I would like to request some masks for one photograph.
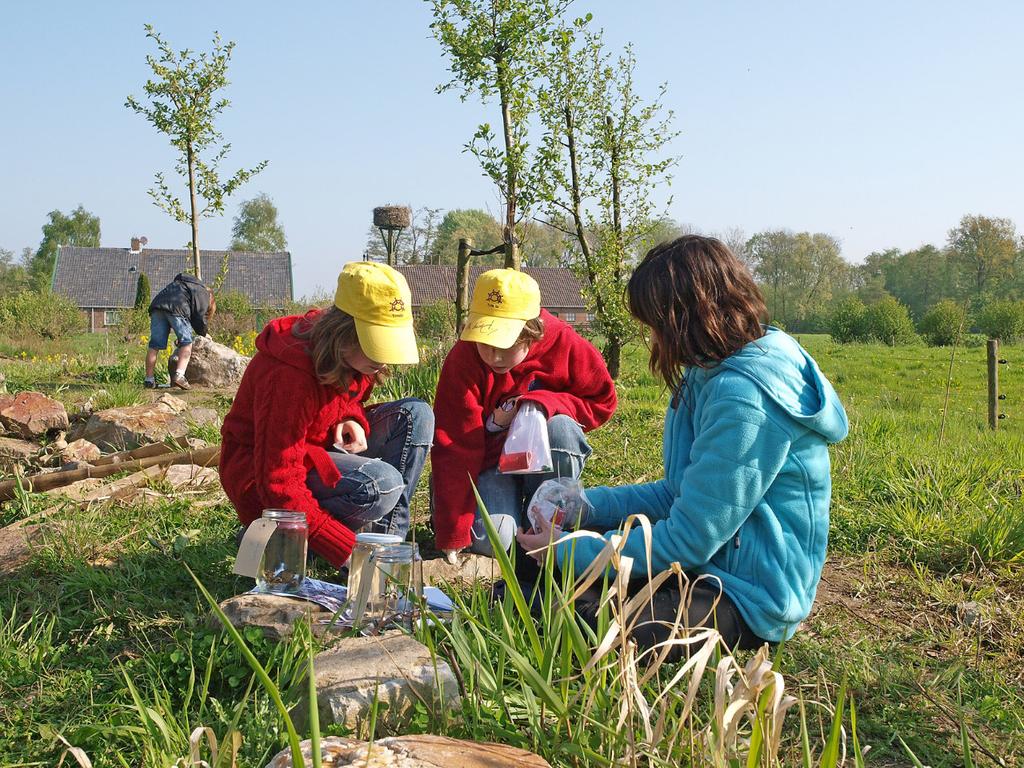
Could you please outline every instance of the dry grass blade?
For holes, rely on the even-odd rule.
[[[56,733],[57,737],[66,747],[57,764],[57,768],[61,768],[64,763],[66,758],[70,755],[78,764],[82,768],[93,768],[91,761],[82,748],[71,745],[62,734]]]
[[[218,741],[211,727],[199,726],[194,729],[190,735],[189,742],[189,762],[187,768],[192,768],[196,766],[218,765]],[[210,754],[210,759],[209,763],[202,760],[200,756],[201,744],[203,736],[205,735]]]

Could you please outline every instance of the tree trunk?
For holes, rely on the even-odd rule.
[[[191,241],[194,272],[197,279],[202,281],[201,259],[198,241],[198,221],[194,155],[192,146],[190,142],[187,147],[187,159],[189,182],[190,208],[190,218],[192,237]]]
[[[609,373],[612,379],[617,379],[620,372],[621,362],[621,353],[623,346],[622,341],[616,336],[610,336],[607,341],[602,351]]]
[[[516,165],[518,161],[513,159],[513,147],[512,124],[506,81],[506,65],[503,58],[498,57],[496,63],[503,127],[503,134],[505,150],[506,186],[505,192],[506,202],[506,212],[503,230],[503,238],[505,245],[505,268],[520,270],[521,266],[518,245],[515,240],[515,229],[518,199],[518,173]]]
[[[469,303],[469,265],[472,249],[472,240],[465,238],[460,238],[459,242],[457,266],[456,303],[456,326],[457,334],[461,334],[465,324]]]

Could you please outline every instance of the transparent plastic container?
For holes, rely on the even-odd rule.
[[[308,527],[304,512],[280,509],[265,509],[262,514],[262,518],[275,521],[276,527],[265,547],[256,579],[256,587],[259,592],[281,594],[293,594],[298,591],[305,577],[308,539]]]

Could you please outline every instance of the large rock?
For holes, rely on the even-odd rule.
[[[517,748],[495,743],[465,741],[430,734],[424,735],[389,737],[375,740],[371,746],[366,742],[340,737],[326,737],[321,740],[321,754],[333,759],[332,765],[336,768],[353,765],[387,768],[494,768],[507,767],[530,768],[550,768],[550,764],[535,754]],[[266,768],[293,768],[291,752],[286,748],[273,758]],[[300,744],[306,765],[312,764],[311,742],[307,740]]]
[[[0,475],[12,474],[16,467],[27,463],[39,453],[39,446],[34,443],[14,438],[0,437]]]
[[[423,561],[423,578],[426,585],[442,585],[446,583],[470,583],[481,580],[492,581],[502,578],[497,561],[492,557],[468,553],[460,553],[457,557],[457,565],[450,564],[444,557]]]
[[[66,445],[61,454],[63,461],[67,463],[76,462],[91,462],[100,458],[102,454],[98,446],[87,440],[79,439],[71,442]]]
[[[63,404],[37,392],[26,391],[13,395],[0,395],[0,423],[11,432],[25,439],[33,439],[41,437],[51,430],[66,430],[69,425],[68,415]]]
[[[399,632],[384,635],[342,638],[315,657],[314,664],[320,722],[341,725],[357,734],[367,734],[373,701],[388,705],[387,719],[401,720],[417,702],[422,701],[436,711],[457,706],[460,698],[457,681],[447,662],[431,654],[429,649],[412,637]],[[294,713],[302,721],[308,711],[308,704],[300,703]]]
[[[106,452],[133,449],[145,444],[159,442],[168,438],[183,439],[189,430],[186,412],[189,406],[182,400],[167,393],[151,403],[103,410],[92,414],[86,422],[73,431],[71,438],[88,440]]]
[[[310,622],[315,631],[323,626],[318,623],[320,619],[329,619],[333,614],[315,603],[303,600],[267,594],[244,593],[230,598],[220,603],[220,607],[232,625],[238,628],[255,627],[261,629],[266,637],[275,640],[280,640],[291,635],[295,624],[301,620]],[[221,626],[217,617],[212,617],[209,623],[215,628]]]
[[[237,388],[247,365],[251,359],[236,352],[231,348],[216,342],[207,337],[199,336],[194,341],[192,353],[186,373],[187,378],[191,384],[203,386],[225,388]]]
[[[20,521],[0,529],[0,577],[7,576],[17,571],[30,560],[34,542],[40,536],[40,526],[35,524],[29,524],[24,521]]]
[[[217,483],[220,478],[216,469],[192,464],[183,464],[168,466],[164,474],[164,479],[169,485],[177,490],[185,490],[197,488]]]

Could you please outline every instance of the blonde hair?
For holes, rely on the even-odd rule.
[[[354,318],[336,307],[332,306],[321,312],[311,320],[300,320],[293,328],[293,335],[297,338],[307,341],[309,354],[312,358],[315,371],[318,379],[322,384],[344,390],[350,386],[355,371],[345,361],[346,353],[360,349]],[[374,383],[381,383],[387,375],[386,367],[374,377]]]

